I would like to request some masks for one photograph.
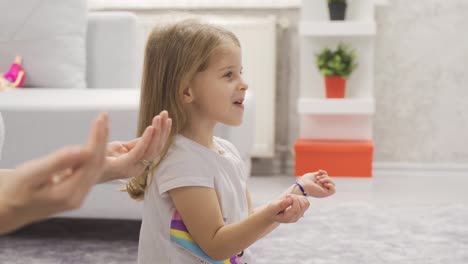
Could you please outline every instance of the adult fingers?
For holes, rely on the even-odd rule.
[[[99,142],[103,139],[104,135],[105,125],[106,127],[108,118],[107,113],[100,113],[93,122],[90,133],[89,134],[87,144],[87,148],[91,150],[98,148],[99,145],[100,147],[101,142]]]
[[[86,195],[97,180],[102,172],[103,163],[106,151],[108,131],[107,122],[108,118],[106,113],[102,113],[97,117],[93,123],[85,150],[82,151],[89,157],[83,161],[82,165],[76,168],[71,174],[57,182],[54,183],[47,186],[48,188],[44,189],[41,195],[43,197],[52,203],[57,210],[70,209],[80,207]]]
[[[100,113],[96,119],[93,124],[88,141],[87,147],[87,151],[91,152],[91,159],[85,163],[83,167],[78,170],[77,175],[81,172],[86,176],[83,179],[87,185],[93,185],[100,177],[102,172],[102,168],[105,160],[105,155],[107,146],[108,130],[108,118],[107,113]]]
[[[57,173],[69,168],[74,168],[80,166],[88,157],[89,159],[89,154],[80,147],[66,147],[54,152],[43,158],[33,161],[27,163],[18,167],[18,169],[24,177],[29,178],[36,186],[45,182],[49,181],[52,176]]]

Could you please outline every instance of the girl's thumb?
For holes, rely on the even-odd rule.
[[[288,195],[286,196],[281,198],[277,204],[277,211],[280,212],[284,211],[286,209],[293,204],[293,199]]]

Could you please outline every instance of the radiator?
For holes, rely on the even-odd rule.
[[[272,158],[274,154],[275,144],[275,108],[276,74],[276,18],[272,16],[257,18],[259,17],[208,17],[204,16],[203,19],[215,24],[222,26],[235,33],[241,42],[244,78],[249,85],[249,91],[254,93],[255,99],[255,115],[256,119],[255,123],[256,131],[252,156],[262,158]],[[165,21],[169,19],[174,19],[174,14],[167,15],[155,14],[140,14],[138,16],[142,39],[140,39],[141,55],[142,56],[147,37],[154,25]]]

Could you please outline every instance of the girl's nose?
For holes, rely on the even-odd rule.
[[[245,79],[241,79],[241,81],[239,87],[240,90],[247,90],[248,88],[248,84],[243,80]]]

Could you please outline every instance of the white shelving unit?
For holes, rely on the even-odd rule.
[[[330,21],[328,11],[327,0],[303,0],[301,8],[301,20],[299,25],[300,43],[300,97],[298,101],[298,112],[300,116],[300,138],[320,139],[365,140],[372,140],[372,119],[375,109],[375,103],[373,98],[374,74],[374,38],[377,32],[377,27],[374,18],[376,6],[388,4],[387,0],[349,0],[346,15],[346,21]],[[315,62],[317,54],[325,47],[335,48],[340,42],[350,45],[356,52],[358,66],[347,81],[346,94],[345,99],[326,99],[324,78],[318,70]]]
[[[376,34],[376,23],[372,21],[351,21],[347,22],[335,21],[322,21],[312,22],[306,21],[308,22],[301,22],[299,26],[299,31],[300,35],[314,37],[312,36],[323,37],[332,36],[336,37],[351,36],[372,36]]]
[[[377,27],[374,17],[376,6],[386,4],[386,0],[347,0],[346,21],[329,21],[328,0],[303,0],[301,8],[301,20],[299,24],[300,44],[300,95],[298,100],[299,126],[299,137],[295,144],[295,175],[301,175],[308,172],[320,169],[326,169],[331,176],[372,177],[373,147],[372,119],[375,111],[374,92],[374,38],[377,32]],[[348,45],[355,51],[358,66],[347,80],[345,98],[339,99],[328,99],[325,95],[325,82],[316,65],[316,56],[325,48],[335,49],[340,43]]]
[[[375,109],[374,100],[371,98],[340,99],[329,99],[307,98],[300,98],[298,104],[298,111],[300,114],[311,115],[373,115]]]

